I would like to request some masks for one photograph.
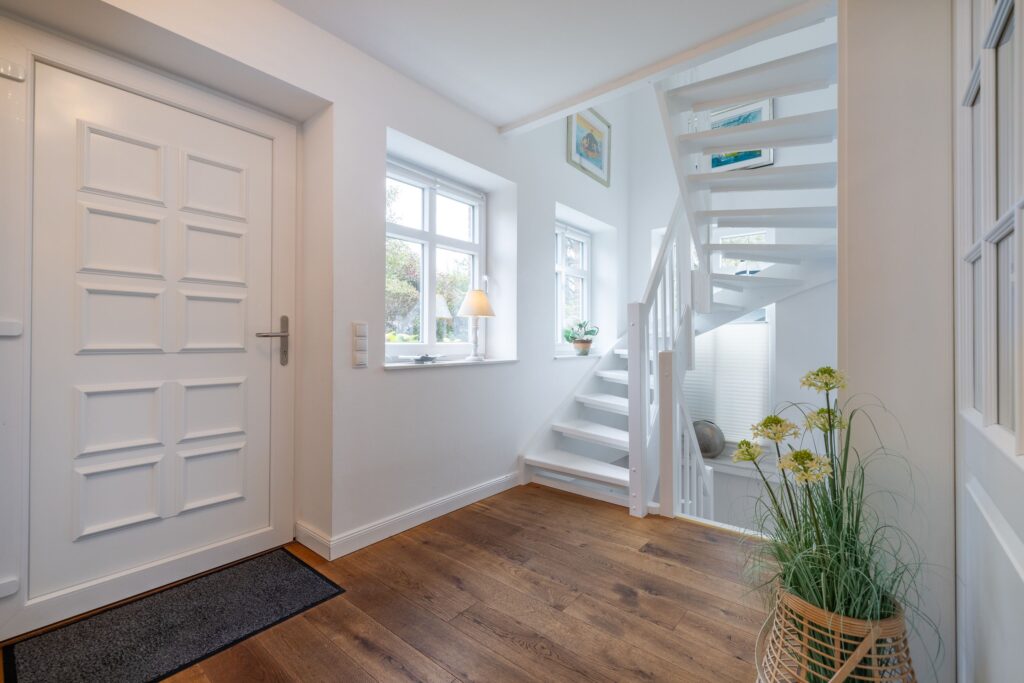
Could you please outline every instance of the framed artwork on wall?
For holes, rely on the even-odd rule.
[[[606,186],[610,186],[610,158],[611,124],[592,108],[569,116],[567,120],[567,162]]]
[[[711,129],[746,125],[771,120],[773,116],[771,97],[760,101],[711,112],[709,122]],[[710,171],[717,172],[745,168],[755,168],[773,164],[773,148],[733,151],[709,154]]]

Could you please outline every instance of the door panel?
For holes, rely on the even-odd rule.
[[[254,339],[255,332],[271,329],[272,142],[264,137],[41,63],[36,72],[33,267],[29,599],[116,577],[132,569],[252,534],[270,526],[270,398],[271,344]]]

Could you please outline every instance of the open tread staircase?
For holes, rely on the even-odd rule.
[[[680,512],[714,518],[714,472],[702,459],[683,396],[683,382],[696,337],[762,308],[835,280],[836,214],[837,59],[835,2],[808,2],[805,15],[786,18],[785,26],[756,46],[739,44],[731,55],[719,47],[713,64],[697,65],[666,76],[654,83],[680,196],[641,301],[628,305],[629,334],[607,352],[529,445],[520,458],[523,479],[626,506],[632,515],[643,516],[651,509],[670,516]],[[713,111],[774,97],[777,117],[733,126],[709,127]],[[776,149],[768,164],[753,168],[711,169],[709,155],[756,149]],[[742,242],[747,230],[759,239]],[[751,64],[765,53],[773,56]]]

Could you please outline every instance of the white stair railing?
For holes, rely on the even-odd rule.
[[[691,358],[693,337],[691,304],[695,281],[707,274],[692,268],[690,255],[692,240],[687,212],[681,199],[676,204],[642,299],[628,306],[629,445],[630,513],[636,516],[646,515],[657,484],[660,514],[670,516],[699,509],[708,513],[712,481],[701,455],[684,405],[682,383]]]

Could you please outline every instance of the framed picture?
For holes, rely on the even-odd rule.
[[[606,186],[610,186],[610,158],[611,124],[593,109],[589,109],[574,114],[568,117],[567,144],[567,162]]]
[[[744,125],[772,119],[772,99],[768,98],[760,101],[711,112],[709,119],[711,129]],[[713,154],[709,155],[710,171],[717,172],[745,168],[755,168],[773,164],[773,148],[737,151]]]

